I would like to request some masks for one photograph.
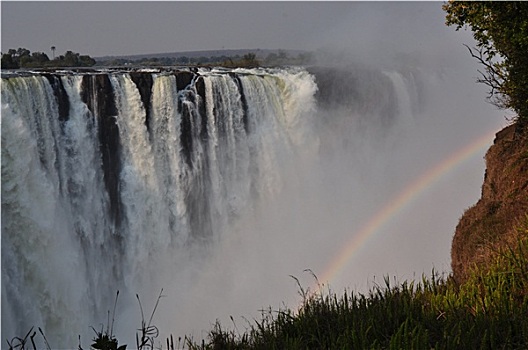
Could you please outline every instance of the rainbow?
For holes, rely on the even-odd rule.
[[[368,220],[365,225],[358,230],[349,241],[344,244],[342,248],[335,257],[326,267],[318,280],[326,284],[331,283],[352,257],[359,248],[365,244],[368,238],[373,236],[387,224],[391,219],[395,217],[407,206],[411,203],[426,189],[435,184],[438,180],[464,162],[484,149],[488,147],[496,132],[496,129],[479,137],[462,148],[447,157],[435,166],[427,171],[406,187]]]

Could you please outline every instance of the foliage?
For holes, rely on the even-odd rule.
[[[119,295],[119,291],[117,291],[112,318],[112,322],[109,321],[107,324],[107,328],[105,332],[103,332],[102,328],[100,332],[96,331],[92,326],[92,328],[96,334],[96,336],[93,340],[93,344],[91,344],[91,348],[98,350],[126,350],[126,345],[119,346],[117,340],[113,334],[113,327],[115,316],[115,312],[117,304],[118,297]],[[80,345],[78,349],[81,349]]]
[[[304,301],[298,312],[289,310],[263,311],[261,320],[256,322],[243,334],[224,329],[218,321],[211,331],[206,344],[187,344],[192,349],[338,349],[468,349],[527,348],[528,342],[528,239],[518,242],[518,247],[503,251],[489,270],[474,270],[470,281],[458,286],[451,277],[443,278],[434,273],[430,279],[424,277],[420,283],[406,282],[392,287],[389,279],[385,278],[385,287],[377,286],[367,294],[345,293],[340,297],[330,291],[313,293],[300,288]]]
[[[513,124],[497,133],[492,145],[486,153],[486,171],[483,183],[481,196],[477,203],[466,210],[459,220],[453,237],[451,249],[451,265],[454,278],[461,283],[466,279],[471,266],[477,264],[481,266],[492,262],[497,250],[513,244],[523,235],[521,231],[517,230],[518,224],[523,222],[528,211],[528,198],[527,194],[528,184],[528,128],[523,131],[515,124]]]
[[[53,67],[88,67],[93,66],[96,62],[94,59],[87,55],[80,55],[79,53],[75,53],[67,50],[65,54],[51,60],[49,58],[44,52],[35,52],[31,53],[28,49],[20,48],[16,50],[10,48],[7,53],[2,54],[1,63],[2,70],[3,69],[34,68]],[[54,53],[55,47],[50,47]]]
[[[91,346],[91,348],[99,350],[126,350],[126,345],[119,346],[116,337],[106,332],[104,334],[102,330],[99,332],[94,330],[97,336],[93,339],[93,343]]]
[[[488,85],[490,89],[489,96],[491,102],[501,108],[511,108],[517,113],[521,128],[528,122],[528,58],[528,2],[492,2],[450,1],[442,6],[446,14],[446,25],[456,25],[456,30],[469,26],[477,43],[476,48],[468,48],[472,56],[480,61],[484,68],[478,81]]]
[[[217,62],[215,65],[232,68],[237,67],[251,68],[260,66],[260,63],[255,53],[251,52],[246,54],[241,57],[237,55],[233,57],[226,57],[223,62]]]

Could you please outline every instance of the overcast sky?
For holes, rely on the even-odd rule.
[[[56,46],[57,54],[70,50],[95,57],[110,55],[124,55],[202,50],[235,49],[299,49],[314,50],[331,47],[340,49],[368,51],[374,47],[409,52],[419,51],[433,53],[443,53],[451,47],[460,47],[466,35],[455,32],[454,28],[447,28],[444,23],[444,13],[441,9],[442,2],[268,2],[184,2],[180,1],[92,2],[51,2],[1,1],[1,45],[3,53],[11,48],[25,47],[31,51],[42,51],[51,56],[50,46]]]

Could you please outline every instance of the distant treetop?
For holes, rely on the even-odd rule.
[[[54,67],[89,67],[95,65],[96,61],[88,55],[80,55],[79,53],[75,53],[71,51],[66,51],[66,53],[50,60],[46,54],[42,52],[35,52],[31,53],[28,49],[22,48],[18,48],[17,50],[13,49],[9,49],[7,53],[3,53],[1,59],[1,69],[33,68]],[[55,47],[52,46],[53,55],[55,55]]]

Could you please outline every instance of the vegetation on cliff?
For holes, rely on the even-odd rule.
[[[526,236],[526,231],[518,230],[519,223],[526,219],[528,212],[528,132],[520,131],[514,123],[497,134],[494,143],[486,154],[486,172],[481,197],[477,203],[466,211],[459,221],[453,238],[451,255],[453,275],[456,280],[460,282],[467,280],[469,272],[477,266],[481,269],[485,269],[501,249],[514,245],[519,239]]]

